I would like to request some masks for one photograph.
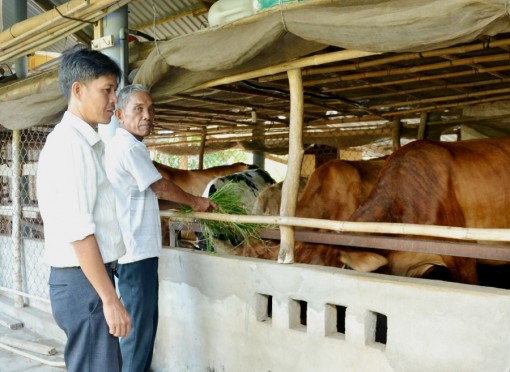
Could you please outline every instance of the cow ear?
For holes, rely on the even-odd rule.
[[[383,256],[372,252],[356,251],[352,251],[348,252],[342,251],[341,255],[341,259],[342,263],[355,270],[360,271],[366,272],[370,272],[374,271],[388,263],[387,259]]]

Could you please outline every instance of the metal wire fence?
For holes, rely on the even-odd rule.
[[[0,287],[8,289],[44,299],[48,298],[48,284],[49,267],[41,262],[41,257],[43,250],[43,227],[37,204],[36,187],[36,181],[37,163],[40,151],[51,128],[31,128],[23,131],[5,131],[0,134],[0,179],[1,185],[0,212]]]

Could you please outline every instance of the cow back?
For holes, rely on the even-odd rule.
[[[505,186],[510,183],[510,174],[507,170],[510,165],[510,137],[452,142],[416,141],[406,145],[389,157],[372,192],[368,198],[352,216],[351,221],[376,222],[388,222],[422,224],[485,228],[505,228],[510,226],[510,188]]]

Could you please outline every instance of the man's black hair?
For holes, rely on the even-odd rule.
[[[100,52],[92,50],[82,45],[78,44],[64,52],[62,56],[59,68],[59,82],[61,91],[68,103],[71,95],[71,87],[74,82],[87,82],[98,78],[102,76],[115,76],[119,82],[121,74],[121,69],[111,58]]]

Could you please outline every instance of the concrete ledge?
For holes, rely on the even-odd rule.
[[[11,298],[1,295],[0,296],[0,313],[4,313],[22,322],[25,328],[30,330],[36,333],[63,343],[65,343],[66,339],[65,333],[59,328],[55,322],[51,313],[32,307],[28,306],[21,308],[14,307],[14,302]]]
[[[431,280],[397,277],[303,264],[279,264],[272,261],[207,253],[176,248],[163,250],[159,268],[160,284],[160,319],[152,368],[156,371],[276,371],[308,372],[361,371],[391,372],[395,371],[462,372],[510,371],[510,291]]]

